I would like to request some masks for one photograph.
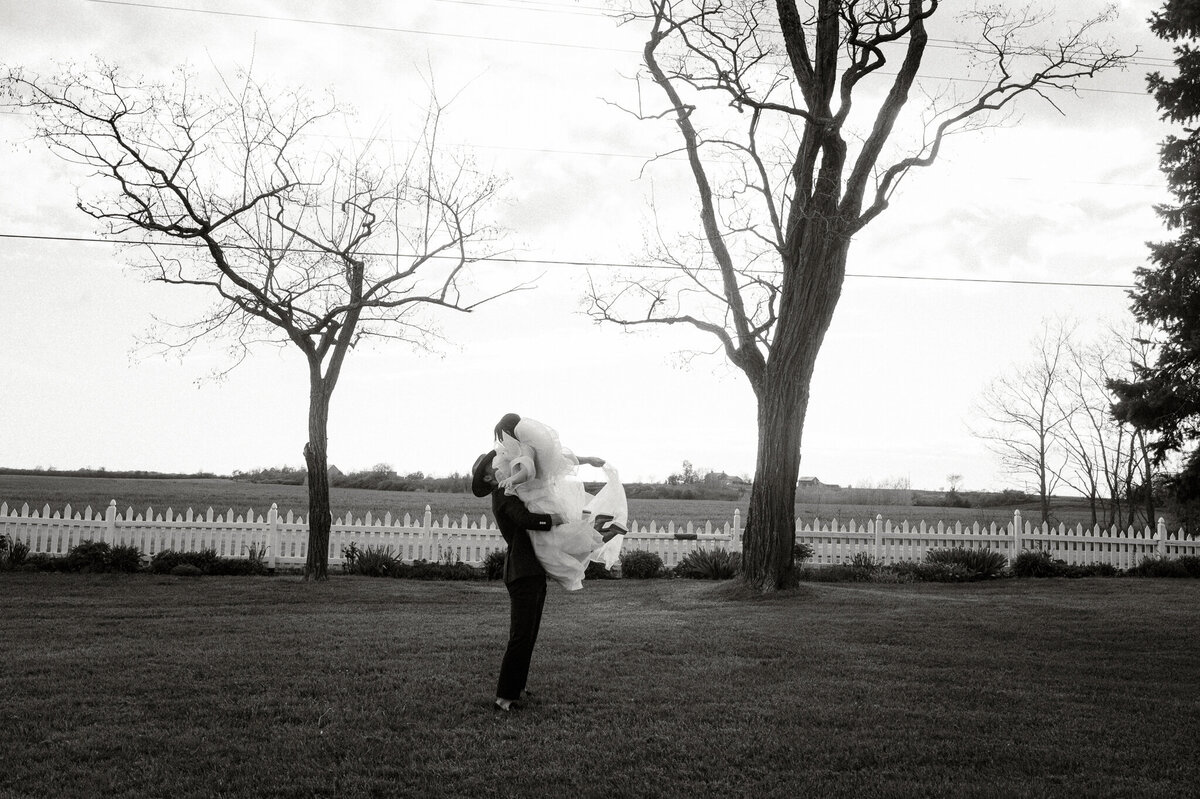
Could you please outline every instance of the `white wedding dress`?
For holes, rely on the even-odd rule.
[[[548,531],[530,534],[535,553],[549,576],[569,591],[581,590],[584,572],[590,562],[602,562],[608,569],[617,562],[627,525],[627,500],[616,469],[606,463],[603,469],[608,480],[595,496],[589,495],[575,473],[579,463],[571,451],[563,447],[556,432],[548,426],[530,418],[521,418],[514,428],[515,436],[501,433],[493,463],[507,492],[518,496],[531,512],[556,513],[568,520]],[[506,484],[514,474],[523,471],[529,477],[513,486]]]

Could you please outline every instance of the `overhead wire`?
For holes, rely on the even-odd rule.
[[[428,30],[404,27],[223,10],[194,8],[128,0],[85,0],[94,4],[202,14],[220,16],[405,34],[598,51],[640,53],[640,50],[562,42]],[[1129,284],[926,276],[847,273],[847,277],[881,279],[1083,287],[1131,289]],[[543,13],[582,14],[592,16],[607,15],[607,10],[596,6],[579,6],[569,9],[527,2],[522,6],[504,5],[476,0],[433,0],[445,4],[467,5]],[[477,259],[481,261],[568,266],[617,267],[639,269],[657,269],[672,268],[654,265],[581,260],[527,259],[490,257]],[[650,156],[638,154],[537,148],[507,147],[499,145],[468,145],[477,147],[563,154],[646,159]],[[0,233],[0,238],[10,238],[119,244],[144,244],[144,242],[96,238]],[[970,52],[973,43],[931,38],[933,46]],[[1146,96],[1146,91],[1086,88],[1078,90],[1096,93]],[[989,83],[985,80],[960,77],[923,75],[927,79],[977,83]],[[1155,188],[1152,184],[1133,184],[1102,181],[1069,181],[1074,183]],[[183,242],[167,242],[171,246],[199,246]],[[1001,179],[1020,180],[1035,180],[1031,178],[1005,176]],[[373,255],[399,256],[395,253],[365,253]],[[1165,59],[1152,59],[1167,64],[1173,63]]]
[[[1074,281],[1056,281],[1002,278],[976,278],[926,275],[908,275],[847,272],[846,277],[868,279],[1045,286],[1120,289],[1128,290],[1134,288],[1132,284]],[[641,270],[679,270],[673,265],[579,259],[559,259],[506,256],[481,256],[467,259],[474,263],[496,263],[516,265],[536,265],[566,267],[599,267]],[[200,249],[207,246],[199,242],[177,241],[150,242],[132,239],[0,232],[0,239],[139,246],[158,246]],[[415,253],[364,251],[355,255],[394,258],[422,257]],[[316,248],[294,247],[288,251],[307,254],[320,254],[325,251]],[[779,275],[778,270],[740,270],[740,272],[757,275]],[[689,268],[689,271],[718,271],[718,266]],[[437,255],[432,258],[444,260],[459,260],[457,255]],[[230,245],[230,249],[257,249],[246,245]]]
[[[569,8],[558,4],[531,2],[527,0],[516,0],[512,3],[498,3],[485,0],[429,0],[432,2],[449,5],[458,5],[491,8],[496,10],[612,18],[615,12],[611,9],[599,6],[585,6],[574,4]],[[927,37],[927,47],[973,52],[984,46],[985,42]],[[1125,63],[1146,66],[1170,66],[1175,64],[1173,59],[1163,57],[1145,56],[1130,57]],[[769,32],[782,35],[782,30],[776,25],[763,23],[758,26]]]
[[[574,42],[560,42],[487,35],[428,30],[395,26],[360,23],[213,9],[206,9],[142,2],[134,0],[84,0],[93,4],[130,7],[164,11],[172,11],[229,17],[325,26],[341,28],[471,40],[605,52],[615,52],[641,55],[641,49],[582,44]],[[1136,91],[1087,87],[1076,87],[1074,91],[1092,93],[1137,96],[1147,96],[1145,89]],[[957,76],[926,75],[919,76],[926,80],[981,84],[990,84],[994,81]],[[892,76],[896,74],[877,70],[876,76]]]

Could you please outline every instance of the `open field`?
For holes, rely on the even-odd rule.
[[[551,591],[531,677],[536,700],[507,718],[489,709],[507,625],[506,591],[495,583],[429,583],[338,576],[321,585],[290,578],[211,578],[0,573],[6,608],[0,619],[4,650],[0,797],[364,797],[368,796],[843,797],[1176,797],[1194,795],[1200,772],[1193,745],[1200,733],[1200,582],[1144,579],[1001,581],[981,584],[809,585],[770,600],[739,598],[730,585],[684,581],[600,581],[575,594]]]
[[[240,514],[251,508],[264,515],[274,501],[284,515],[290,510],[307,517],[307,493],[303,486],[257,484],[224,479],[165,479],[0,475],[0,501],[18,509],[24,502],[37,509],[49,504],[52,510],[61,510],[68,502],[76,512],[90,505],[95,510],[103,509],[114,498],[123,512],[129,506],[142,513],[149,506],[160,512],[167,509],[204,511],[211,506],[219,513],[231,508]],[[490,512],[490,501],[469,495],[422,492],[390,492],[361,489],[332,488],[331,497],[335,518],[348,513],[359,519],[369,511],[377,519],[390,512],[395,517],[420,516],[428,504],[436,517],[469,515],[473,519]],[[796,513],[806,522],[814,518],[864,521],[878,514],[894,522],[972,522],[1004,524],[1012,518],[1012,508],[945,508],[886,505],[851,505],[827,499],[821,503],[797,502]],[[740,509],[745,523],[747,495],[741,501],[630,499],[630,519],[640,524],[673,522],[677,524],[713,522],[716,527],[732,521],[735,509]],[[1056,518],[1069,523],[1090,523],[1081,499],[1056,500]],[[1036,506],[1020,506],[1025,519],[1037,519]]]

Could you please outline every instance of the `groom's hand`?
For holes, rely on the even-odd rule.
[[[566,517],[560,514],[556,513],[551,513],[550,516],[552,520],[552,524],[556,526],[561,525],[567,523]]]

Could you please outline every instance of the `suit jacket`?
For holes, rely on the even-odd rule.
[[[539,576],[545,577],[546,573],[536,556],[529,536],[529,531],[542,532],[549,531],[553,526],[552,517],[548,514],[530,512],[519,497],[505,493],[504,489],[498,488],[492,492],[492,508],[497,525],[507,545],[503,580],[507,584],[524,577]]]

